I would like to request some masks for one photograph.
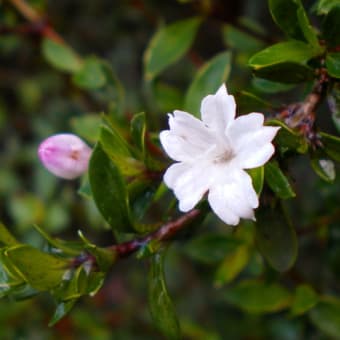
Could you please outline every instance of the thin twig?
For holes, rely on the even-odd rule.
[[[141,238],[138,238],[125,242],[107,247],[106,249],[110,251],[114,255],[115,259],[120,259],[125,258],[131,255],[147,245],[148,243],[153,241],[158,242],[163,242],[168,240],[174,237],[177,233],[183,229],[191,222],[192,222],[200,215],[201,211],[197,209],[194,209],[175,220],[167,223],[162,226],[157,230]],[[95,268],[97,264],[95,256],[89,253],[83,253],[71,260],[70,265],[71,268],[76,268],[85,263],[91,263]]]
[[[324,68],[320,68],[318,78],[314,85],[313,89],[305,98],[302,102],[294,103],[287,106],[278,114],[278,118],[282,119],[289,127],[296,130],[300,132],[313,147],[322,146],[317,135],[315,127],[315,121],[316,111],[318,107],[324,98],[329,81],[327,73]]]
[[[195,218],[199,216],[201,210],[195,209],[192,210],[173,221],[171,221],[165,224],[156,231],[151,233],[140,239],[137,239],[109,247],[115,252],[116,252],[117,256],[121,258],[126,257],[137,251],[144,246],[150,242],[153,241],[159,242],[166,241],[172,238],[190,222],[192,222]]]
[[[46,37],[58,43],[65,44],[64,40],[48,23],[45,17],[29,5],[26,1],[22,0],[8,0],[17,10],[23,17],[34,25],[35,31],[41,35],[41,36]]]

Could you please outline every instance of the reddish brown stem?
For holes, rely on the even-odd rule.
[[[327,86],[329,81],[327,71],[322,68],[319,71],[318,78],[311,93],[308,94],[305,99],[301,102],[291,104],[285,107],[278,115],[289,127],[298,131],[299,131],[314,148],[321,145],[316,133],[315,124],[315,115],[317,108],[321,103],[326,91]]]
[[[137,251],[151,241],[156,241],[160,242],[165,241],[170,239],[186,226],[190,222],[194,220],[200,214],[200,210],[194,209],[183,215],[177,219],[169,222],[165,224],[156,231],[151,233],[140,239],[136,239],[116,245],[109,247],[112,251],[116,252],[116,253],[119,258],[123,258],[128,256]]]
[[[18,11],[25,19],[32,23],[35,28],[35,33],[39,33],[41,36],[46,37],[59,43],[64,44],[65,42],[61,36],[49,25],[45,17],[39,13],[27,3],[23,0],[8,0]]]

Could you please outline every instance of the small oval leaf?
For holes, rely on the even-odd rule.
[[[214,280],[216,286],[220,286],[228,283],[235,279],[245,267],[248,263],[250,255],[249,249],[247,245],[241,245],[233,252],[227,255],[224,259],[222,263],[218,268]]]
[[[129,201],[125,182],[117,166],[108,156],[104,151],[101,145],[97,144],[92,154],[89,167],[89,180],[94,200],[100,212],[113,229],[121,231],[133,231],[130,215]]]
[[[315,72],[306,64],[309,60],[323,53],[322,48],[318,49],[300,41],[293,40],[291,41],[283,42],[271,46],[257,53],[249,59],[249,66],[253,68],[256,76],[274,81],[278,81],[282,83],[295,83],[313,78]]]
[[[161,28],[152,38],[144,56],[144,61],[145,75],[146,79],[150,80],[154,78],[166,68],[182,57],[188,50],[192,44],[199,26],[201,19],[197,18],[192,18],[176,22],[168,26]]]
[[[340,301],[333,298],[326,298],[321,302],[320,302],[311,310],[310,314],[310,318],[314,325],[327,335],[335,339],[339,339],[340,329]]]
[[[85,59],[81,69],[74,74],[72,79],[75,84],[80,87],[86,89],[96,89],[101,87],[106,84],[106,75],[101,64],[101,61],[94,57],[90,57]]]
[[[325,18],[322,24],[322,30],[323,36],[330,47],[335,47],[339,45],[340,45],[340,19],[339,21],[340,13],[340,3],[336,6],[332,7],[332,8],[328,13]]]
[[[176,313],[167,289],[165,281],[163,263],[164,258],[163,254],[157,253],[151,259],[151,263],[149,275],[149,287],[148,291],[150,312],[155,324],[164,335],[170,339],[180,339],[180,328]]]
[[[67,46],[61,43],[59,43],[47,38],[45,38],[42,43],[42,51],[43,55],[48,62],[54,67],[60,70],[69,72],[73,73],[81,69],[82,63],[81,59],[77,56],[73,50]]]
[[[326,152],[329,157],[338,162],[340,162],[340,137],[339,137],[322,132],[320,132],[321,141],[324,147],[324,151]]]
[[[252,179],[252,183],[255,190],[258,196],[261,194],[263,188],[264,178],[264,168],[263,166],[261,167],[250,169],[247,170],[248,174],[250,175]]]
[[[230,73],[231,67],[231,52],[225,52],[219,54],[212,59],[201,67],[197,73],[187,92],[184,106],[186,111],[194,114],[198,117],[201,102],[203,97],[216,92],[219,87],[227,80]]]
[[[41,291],[50,290],[60,283],[64,274],[68,268],[68,261],[50,254],[42,252],[39,250],[27,245],[20,245],[9,248],[5,251],[5,255],[22,275],[26,282],[34,288]]]
[[[327,182],[333,182],[335,179],[336,175],[334,162],[331,160],[323,158],[317,157],[312,157],[311,160],[311,164],[316,174],[321,178]]]
[[[340,78],[340,53],[328,53],[326,57],[326,66],[328,74],[332,77],[336,78]]]
[[[307,285],[299,285],[296,289],[293,303],[291,307],[291,314],[292,316],[296,316],[301,315],[305,313],[315,306],[318,302],[319,299],[317,294],[313,289],[313,288]]]
[[[296,195],[291,186],[287,178],[283,173],[276,162],[272,161],[265,164],[265,180],[268,185],[277,196],[282,199],[288,199],[296,196]]]
[[[295,231],[291,224],[287,219],[282,210],[282,207],[277,206],[273,208],[268,207],[264,208],[259,208],[256,212],[256,232],[255,237],[257,246],[260,252],[269,264],[275,269],[280,272],[287,271],[295,262],[297,255],[298,248],[297,245],[297,239]]]
[[[228,302],[250,313],[258,313],[256,314],[275,312],[285,309],[290,306],[292,299],[291,295],[287,289],[280,285],[275,283],[271,284],[257,281],[243,281],[237,286],[229,288],[225,293],[225,297]]]

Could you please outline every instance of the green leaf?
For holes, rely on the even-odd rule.
[[[268,185],[277,196],[282,199],[288,199],[296,196],[296,195],[289,182],[287,178],[283,173],[279,167],[278,162],[270,161],[265,166],[265,180]]]
[[[167,289],[165,281],[163,263],[164,259],[163,255],[158,253],[151,258],[151,263],[149,275],[149,285],[148,292],[150,313],[155,324],[166,337],[170,339],[180,339],[180,328],[176,313]]]
[[[272,108],[272,104],[270,102],[266,101],[261,98],[250,92],[245,91],[241,91],[237,97],[238,109],[240,113],[246,114],[250,112],[262,112],[269,109],[270,108]]]
[[[338,83],[334,84],[331,90],[328,94],[327,101],[328,101],[328,105],[332,115],[332,119],[337,130],[340,132],[340,84]]]
[[[108,271],[112,266],[116,259],[117,253],[113,250],[111,250],[107,248],[104,248],[98,247],[87,239],[79,229],[78,234],[80,238],[81,238],[85,245],[85,249],[96,258],[96,263],[97,263],[100,270],[104,272]]]
[[[310,314],[310,318],[314,325],[324,333],[329,336],[335,339],[339,339],[340,329],[340,301],[333,298],[326,298],[320,302],[311,310]]]
[[[293,89],[296,86],[293,84],[288,84],[277,82],[270,81],[265,79],[255,77],[252,81],[253,86],[258,90],[264,93],[270,93],[268,94],[285,92]]]
[[[329,157],[338,162],[340,162],[340,137],[339,137],[324,133],[325,132],[320,132],[321,141],[324,147],[324,151],[326,152]]]
[[[281,128],[275,138],[275,140],[279,146],[282,153],[291,150],[304,154],[308,151],[308,144],[302,135],[298,134],[298,133],[291,129],[285,124],[281,121],[274,119],[266,121],[266,125],[273,126],[280,126]]]
[[[241,30],[230,24],[223,25],[222,32],[224,41],[227,46],[233,48],[240,51],[249,52],[253,52],[261,49],[264,47],[264,43],[260,40],[253,36]]]
[[[300,40],[304,40],[315,46],[319,46],[317,37],[315,32],[309,21],[306,13],[300,0],[269,0],[269,8],[272,16],[277,25],[290,37],[296,39]]]
[[[39,250],[27,245],[19,245],[7,249],[4,254],[12,263],[21,274],[24,280],[34,288],[41,291],[52,289],[60,283],[64,274],[68,267],[68,261],[52,255],[39,251]]]
[[[219,54],[212,59],[201,67],[197,73],[186,94],[184,107],[186,111],[193,113],[197,116],[199,114],[200,104],[203,98],[203,97],[216,92],[221,85],[228,79],[230,73],[231,67],[231,52],[224,52]]]
[[[300,1],[300,5],[297,11],[297,15],[299,24],[304,35],[306,41],[310,44],[315,48],[321,50],[321,47],[315,30],[310,23],[305,10]]]
[[[89,275],[88,279],[88,283],[86,293],[87,294],[92,297],[98,292],[103,285],[105,280],[106,274],[107,273],[99,272],[91,272]]]
[[[340,78],[340,53],[328,53],[326,57],[326,66],[328,74],[332,77],[336,78]]]
[[[285,215],[282,208],[278,205],[274,208],[267,207],[263,208],[259,208],[256,212],[256,232],[255,237],[257,246],[261,254],[274,269],[281,272],[286,271],[292,267],[296,260],[298,248],[296,234],[294,229],[290,222]]]
[[[259,314],[280,311],[290,306],[292,299],[291,294],[281,285],[273,283],[273,284],[255,281],[242,281],[241,283],[234,287],[229,288],[226,292],[225,297],[228,302],[246,311],[246,312]]]
[[[178,88],[174,86],[171,86],[162,82],[157,82],[154,86],[154,94],[156,102],[160,112],[170,112],[179,107],[183,107],[184,95],[182,91]]]
[[[114,230],[118,230],[124,232],[133,230],[130,215],[129,202],[126,185],[117,166],[108,156],[104,151],[101,144],[97,144],[92,154],[89,166],[89,180],[93,197],[98,209],[106,220]]]
[[[298,16],[298,9],[302,7],[300,0],[269,0],[268,3],[270,12],[275,22],[282,30],[284,32],[290,37],[300,40],[304,40],[304,35],[299,23]]]
[[[326,16],[322,24],[322,30],[323,36],[330,47],[335,47],[339,45],[340,45],[340,23],[339,19],[340,15],[340,5],[333,7]]]
[[[216,286],[221,286],[230,282],[235,279],[238,274],[243,270],[248,263],[250,255],[248,246],[244,245],[238,247],[234,252],[227,255],[220,266],[219,266],[215,275],[214,281]]]
[[[314,72],[311,68],[307,66],[307,62],[311,59],[323,53],[322,49],[317,49],[307,44],[300,41],[293,40],[291,41],[283,42],[271,46],[259,52],[250,58],[249,62],[249,66],[253,68],[256,76],[274,81],[278,81],[282,83],[295,83],[313,78]]]
[[[94,57],[85,58],[81,68],[74,74],[72,79],[75,84],[81,88],[88,89],[95,89],[103,87],[106,83],[107,80],[106,75],[102,67],[102,62],[98,59]]]
[[[193,43],[196,33],[201,22],[201,18],[192,18],[176,22],[168,26],[166,26],[157,31],[151,40],[144,54],[144,66],[146,79],[150,80],[154,78],[166,68],[181,58],[186,53]]]
[[[79,242],[66,241],[58,239],[52,237],[43,229],[38,226],[38,225],[34,224],[33,226],[38,233],[52,246],[60,250],[64,253],[71,256],[76,256],[80,254],[83,250],[83,244]]]
[[[315,306],[318,302],[319,299],[318,296],[311,286],[305,285],[300,285],[296,288],[295,295],[293,303],[291,307],[291,314],[292,316],[296,316],[301,315],[305,313]]]
[[[131,121],[130,130],[131,128],[131,135],[135,145],[136,145],[141,152],[143,161],[145,158],[145,144],[146,124],[145,114],[143,111],[142,113],[136,114]]]
[[[318,15],[323,15],[328,14],[331,9],[337,6],[340,6],[340,0],[320,0],[316,3],[315,7],[315,10]]]
[[[0,244],[7,246],[12,246],[18,244],[20,243],[16,240],[16,239],[9,231],[5,226],[5,225],[0,222]]]
[[[264,178],[264,168],[263,166],[261,167],[250,169],[248,169],[247,172],[251,177],[253,186],[258,196],[261,194],[263,188]]]
[[[48,62],[54,67],[62,71],[70,72],[72,73],[80,70],[82,66],[82,62],[80,58],[76,55],[74,51],[67,46],[61,43],[52,40],[44,37],[42,44],[42,51],[43,55]]]
[[[59,300],[64,301],[74,300],[79,298],[86,293],[87,283],[87,278],[88,276],[86,270],[84,269],[84,265],[82,265],[72,271],[71,276],[68,280],[64,280],[61,285],[56,288],[54,292],[54,296]]]
[[[61,302],[58,304],[54,314],[49,322],[49,327],[52,327],[64,317],[68,314],[75,304],[77,300],[78,299],[73,299],[75,300],[70,300],[65,302]]]
[[[30,193],[21,193],[23,194],[14,195],[10,198],[10,202],[9,211],[15,223],[23,228],[31,225],[37,223],[42,223],[45,217],[45,212],[44,205],[41,199],[34,195]]]
[[[89,113],[90,114],[85,114],[79,117],[73,117],[70,122],[73,132],[79,136],[84,138],[93,143],[97,142],[99,138],[100,130],[100,126],[102,123],[102,119],[100,115],[99,114]]]
[[[144,164],[134,158],[127,143],[124,139],[115,128],[106,126],[102,126],[100,133],[100,137],[99,139],[102,147],[105,152],[115,164],[119,169],[122,174],[128,176],[133,176],[137,175],[141,173],[145,170]]]
[[[118,115],[122,115],[124,110],[124,106],[125,96],[124,89],[120,81],[109,63],[102,60],[100,64],[102,68],[102,71],[106,78],[105,86],[98,88],[94,91],[95,97],[102,100],[105,105],[109,104],[109,108],[110,114],[113,114],[116,119]]]
[[[335,169],[334,162],[330,160],[323,157],[319,157],[315,156],[311,158],[311,164],[316,174],[321,178],[327,182],[332,182],[335,180],[336,174]]]
[[[214,264],[223,260],[226,256],[226,255],[234,253],[238,248],[243,245],[243,242],[233,237],[219,233],[209,233],[194,238],[186,244],[184,251],[192,258],[197,261],[201,262],[205,264]]]

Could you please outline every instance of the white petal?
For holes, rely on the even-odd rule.
[[[164,181],[167,186],[173,190],[175,195],[179,201],[179,209],[184,212],[191,210],[201,199],[202,197],[209,188],[210,178],[209,176],[201,176],[206,170],[202,166],[202,164],[195,164],[175,163],[168,168],[164,175]]]
[[[208,200],[213,211],[226,223],[231,225],[235,225],[239,223],[240,218],[254,219],[254,213],[253,209],[258,206],[258,198],[253,188],[250,176],[243,171],[239,170],[232,173],[227,176],[224,172],[210,189],[209,191]]]
[[[259,146],[263,145],[272,141],[280,127],[263,126],[263,115],[258,113],[254,113],[247,115],[238,117],[235,121],[232,122],[226,131],[227,136],[229,137],[233,146],[234,151],[237,152],[243,148],[247,148],[250,144]]]
[[[188,113],[181,111],[175,111],[173,115],[169,114],[169,122],[170,130],[165,130],[160,133],[160,140],[163,147],[169,156],[176,161],[190,161],[200,156],[210,149],[212,144],[215,142],[215,137],[202,122]]]
[[[231,139],[233,143],[236,142],[246,134],[250,132],[253,132],[262,128],[263,126],[264,118],[263,114],[259,113],[249,113],[251,114],[243,115],[238,117],[233,121],[231,122],[226,131],[227,136]]]
[[[165,130],[160,133],[160,141],[164,149],[169,156],[171,158],[176,161],[190,161],[196,156],[194,155],[200,154],[200,149],[189,143],[183,138],[173,133],[169,130]]]
[[[208,128],[204,125],[202,121],[187,113],[183,111],[175,110],[173,115],[169,114],[169,122],[170,130],[187,141],[198,148],[203,149],[207,148],[211,144],[215,142],[214,136]]]
[[[232,95],[228,95],[227,90],[224,84],[223,84],[216,93],[215,95],[209,95],[205,97],[202,101],[201,106],[201,111],[202,121],[213,130],[223,133],[226,128],[230,122],[234,119],[236,110],[236,106],[234,98]]]
[[[240,178],[240,182],[242,186],[243,195],[247,200],[251,208],[257,208],[259,204],[258,197],[253,186],[252,180],[250,175],[246,172],[244,171],[239,172]]]
[[[236,155],[237,161],[242,168],[252,168],[261,166],[266,163],[275,152],[274,146],[270,143],[275,136],[279,128],[273,127],[262,127],[261,129],[251,133],[246,134],[241,138],[237,141],[233,141],[233,148]]]

